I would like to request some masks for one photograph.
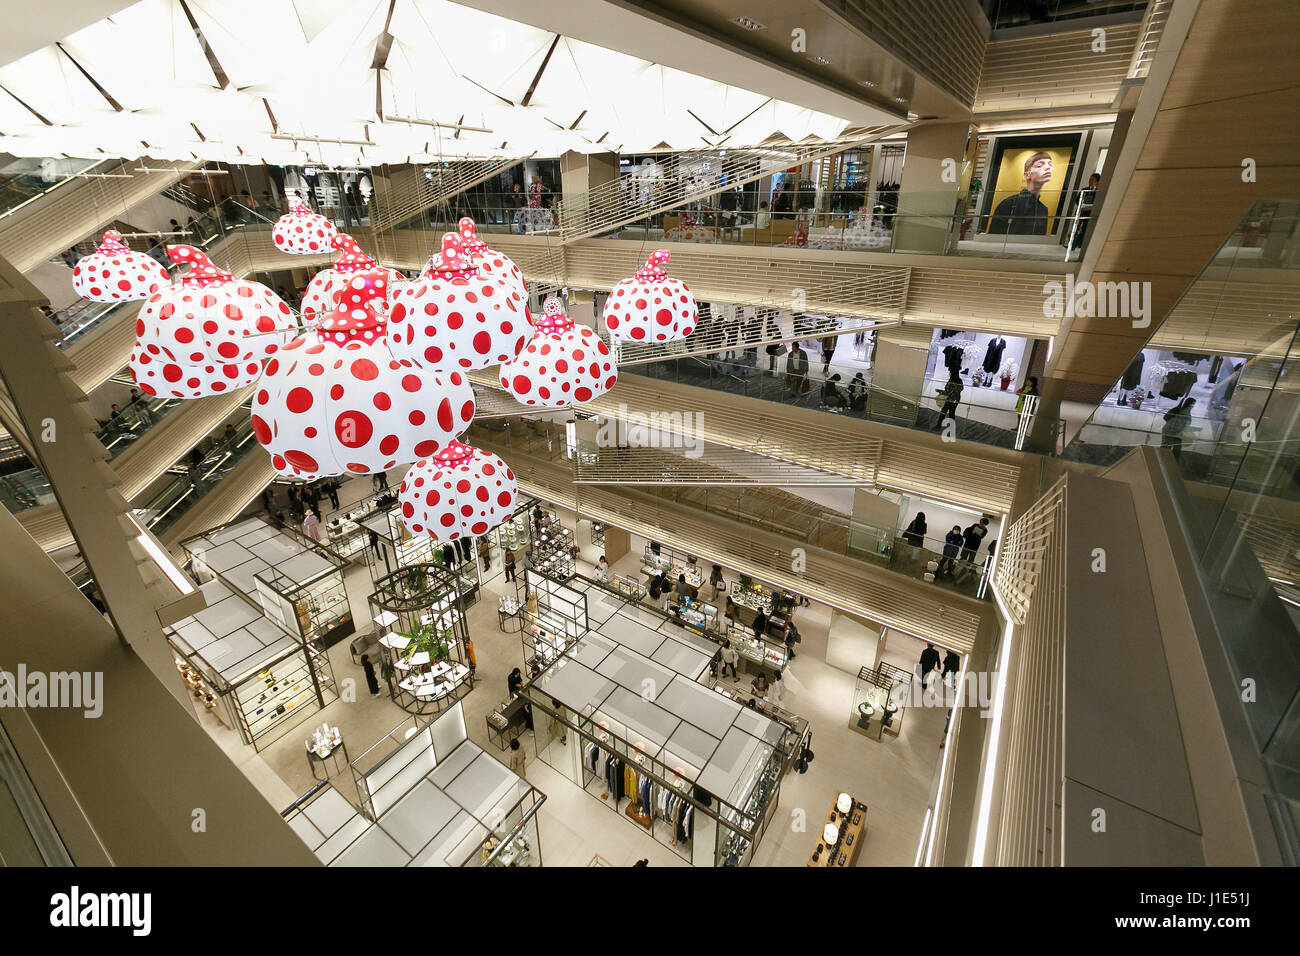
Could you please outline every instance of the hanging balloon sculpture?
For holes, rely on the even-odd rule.
[[[121,233],[115,230],[106,230],[101,243],[94,252],[79,259],[73,270],[73,287],[80,297],[97,302],[120,302],[144,299],[158,292],[170,283],[170,278],[165,268],[150,256],[133,251],[123,242]]]
[[[290,204],[290,211],[277,219],[272,231],[273,242],[280,251],[290,254],[303,255],[323,254],[331,250],[333,237],[338,233],[334,223],[326,216],[313,212],[308,204],[299,197],[294,197]]]
[[[375,473],[431,456],[469,426],[476,408],[470,382],[459,371],[433,372],[394,358],[384,338],[385,320],[377,308],[387,297],[391,270],[373,270],[351,274],[338,296],[334,310],[321,319],[319,329],[288,344],[267,365],[265,375],[253,401],[252,428],[257,440],[271,452],[273,465],[278,473],[309,480],[328,475]]]
[[[536,323],[536,333],[517,358],[500,367],[500,385],[523,404],[551,408],[561,408],[587,402],[609,391],[617,380],[617,370],[609,349],[593,329],[575,325],[564,313],[559,299],[552,296],[544,301],[544,314]]]
[[[670,258],[670,251],[661,249],[652,253],[642,268],[631,278],[620,281],[613,289],[605,305],[603,318],[612,338],[632,342],[664,342],[684,339],[692,333],[698,321],[698,309],[693,295],[681,280],[668,277],[663,268]]]
[[[479,536],[507,520],[513,512],[517,488],[513,472],[499,456],[452,440],[434,456],[416,463],[407,471],[398,493],[403,524],[414,535],[426,534],[437,542],[447,542],[466,535]]]
[[[516,264],[505,254],[491,249],[476,235],[476,225],[470,217],[462,217],[458,222],[458,231],[465,243],[465,252],[474,259],[480,272],[492,278],[504,278],[509,289],[518,295],[518,301],[527,302],[528,292],[521,272]],[[434,253],[427,262],[422,275],[430,276],[440,259],[440,253]]]
[[[511,290],[502,278],[484,276],[466,253],[464,240],[456,233],[446,233],[442,238],[442,251],[435,264],[395,293],[388,328],[389,341],[394,355],[426,368],[480,369],[512,360],[523,348],[533,331],[528,319],[527,301]]]
[[[129,364],[135,382],[145,394],[174,398],[195,398],[224,393],[253,383],[262,374],[262,360],[286,343],[294,334],[292,310],[264,284],[234,278],[230,272],[216,268],[203,252],[185,244],[166,247],[172,262],[192,265],[176,284],[165,286],[146,301],[137,316],[135,345]]]
[[[344,253],[331,268],[317,273],[310,282],[301,302],[301,314],[305,323],[314,323],[334,309],[334,295],[343,290],[354,275],[366,272],[379,272],[385,276],[385,297],[372,303],[375,310],[386,316],[392,295],[405,279],[401,272],[379,266],[374,259],[364,252],[353,237],[344,233],[337,233],[331,239],[331,247]]]

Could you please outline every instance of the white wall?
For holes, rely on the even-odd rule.
[[[926,513],[927,539],[942,541],[943,536],[955,525],[963,529],[974,523],[981,517],[990,517],[989,530],[980,549],[983,554],[988,542],[1000,536],[1001,519],[997,516],[905,494],[899,508],[900,530],[910,523],[918,511]]]

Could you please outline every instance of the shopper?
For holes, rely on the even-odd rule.
[[[952,419],[955,427],[955,416],[960,403],[963,387],[958,370],[950,370],[948,381],[942,391],[938,393],[941,408],[936,430],[941,430],[947,420]]]
[[[1017,392],[1016,412],[1018,416],[1022,413],[1026,396],[1038,396],[1038,377],[1030,376]]]
[[[332,509],[336,511],[340,509],[340,503],[338,495],[340,484],[337,478],[332,478],[327,481],[327,492],[331,502]]]
[[[955,524],[945,537],[945,543],[943,549],[943,554],[938,564],[936,575],[951,574],[955,569],[955,561],[964,542],[960,527]]]
[[[715,601],[719,594],[725,589],[726,585],[721,566],[717,564],[713,564],[709,583],[713,590],[713,597]]]
[[[361,664],[368,689],[372,697],[376,697],[380,695],[380,689],[373,666],[368,655],[363,655],[361,659]]]
[[[510,770],[521,778],[525,775],[526,755],[520,744],[518,738],[513,738],[510,743]]]
[[[838,340],[838,336],[830,335],[822,338],[820,343],[823,365],[822,373],[824,378],[828,377],[831,361],[835,352]]]
[[[679,598],[679,602],[683,602],[694,599],[695,593],[691,585],[688,583],[684,574],[680,574],[674,589]]]
[[[808,390],[807,374],[808,370],[808,360],[807,355],[803,350],[800,343],[795,343],[787,359],[786,368],[786,386],[791,396],[797,398]]]
[[[963,549],[961,553],[961,560],[966,562],[973,561],[976,553],[988,531],[988,518],[981,518],[978,523],[974,523],[963,530]]]
[[[737,679],[737,671],[736,666],[739,660],[739,656],[736,650],[732,646],[730,641],[724,641],[722,648],[721,657],[722,666],[721,671],[724,678],[729,667],[732,679]]]
[[[941,679],[944,684],[948,684],[948,678],[951,673],[955,685],[956,679],[960,669],[960,657],[955,651],[949,650],[945,656],[943,661]]]
[[[823,383],[821,398],[821,404],[827,408],[840,409],[847,407],[848,402],[838,384],[841,379],[839,374],[835,373]]]
[[[785,643],[788,660],[792,660],[797,656],[793,648],[801,639],[799,632],[792,619],[788,619],[785,638]]]
[[[924,539],[928,529],[924,512],[918,512],[916,516],[907,527],[903,536],[905,541],[914,548],[922,548],[924,544]]]
[[[515,582],[516,563],[513,551],[507,550],[504,556],[504,565],[505,580]]]
[[[751,691],[758,700],[765,700],[770,686],[765,674],[760,672],[754,679],[751,684]]]
[[[726,601],[724,612],[724,617],[735,623],[737,617],[737,608],[732,598],[728,594]]]
[[[305,537],[317,543],[322,543],[319,520],[314,512],[308,512],[305,516],[302,523],[302,531]]]
[[[858,371],[847,387],[850,409],[855,413],[861,414],[865,412],[867,403],[868,387],[862,372]]]
[[[1165,413],[1162,431],[1162,447],[1170,448],[1175,459],[1180,459],[1183,443],[1183,435],[1191,424],[1191,410],[1197,400],[1188,397]]]
[[[551,702],[555,716],[548,717],[548,729],[552,738],[558,737],[562,745],[567,745],[567,726],[564,721],[566,714],[565,708],[559,700],[552,698]]]
[[[370,545],[377,559],[380,555],[380,539],[378,533],[372,529],[369,534],[369,539]]]
[[[477,549],[478,555],[482,563],[482,567],[485,572],[490,570],[491,562],[491,556],[490,545],[487,536],[480,536],[477,540]]]
[[[761,638],[766,634],[768,619],[764,610],[760,607],[756,612],[752,622],[752,627],[755,635]]]
[[[595,571],[595,578],[598,582],[607,583],[609,575],[609,565],[605,555],[601,554],[597,563]]]
[[[770,702],[779,707],[784,707],[785,693],[785,687],[781,671],[775,671],[771,680],[768,693]]]
[[[718,670],[722,660],[722,648],[719,647],[711,659],[709,665],[711,678],[717,679],[718,674]]]
[[[508,675],[508,697],[513,698],[518,692],[523,683],[522,673],[520,667],[515,667]]]
[[[932,643],[927,643],[927,647],[920,656],[919,667],[920,680],[922,691],[926,688],[927,681],[931,673],[940,666],[940,657],[939,653]]]

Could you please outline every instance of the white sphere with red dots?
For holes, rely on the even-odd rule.
[[[192,265],[177,284],[164,287],[145,301],[136,318],[136,341],[129,365],[136,384],[148,395],[184,399],[225,393],[252,383],[261,373],[262,361],[290,340],[296,331],[291,310],[277,295],[261,283],[234,279],[233,274],[215,267],[204,253],[187,245],[174,245],[166,249],[174,262]]]
[[[398,491],[402,524],[414,535],[427,535],[436,542],[448,542],[464,536],[479,536],[508,520],[513,513],[517,491],[516,479],[508,465],[498,456],[453,440],[434,456],[417,462],[408,470]]]
[[[615,286],[606,302],[602,317],[612,337],[622,341],[648,343],[676,341],[688,337],[698,323],[698,310],[693,294],[681,280],[668,277],[663,268],[670,258],[669,250],[657,250],[649,256],[645,266],[628,279],[623,280]]]
[[[300,197],[295,197],[290,204],[290,211],[278,218],[272,229],[272,238],[275,245],[281,252],[298,255],[326,254],[333,248],[331,243],[337,232],[335,225],[328,217],[314,212]]]
[[[396,291],[389,314],[388,337],[394,355],[427,368],[474,370],[510,361],[522,350],[532,334],[526,300],[499,278],[488,277],[477,268],[477,262],[466,254],[463,237],[449,232],[442,238],[442,250],[435,267]]]
[[[132,251],[123,241],[120,232],[108,229],[96,251],[79,259],[73,270],[73,287],[79,296],[94,302],[120,302],[146,299],[171,283],[165,268],[150,256]]]
[[[518,266],[505,254],[489,248],[477,235],[474,221],[468,217],[462,217],[458,222],[458,232],[464,241],[465,252],[473,259],[480,272],[490,277],[503,279],[512,293],[517,293],[519,301],[527,302],[528,294],[524,278]],[[441,251],[434,253],[427,262],[421,276],[430,275],[440,260]]]
[[[544,303],[544,315],[537,320],[535,334],[520,355],[500,368],[500,385],[524,405],[551,408],[562,408],[585,403],[609,391],[617,381],[617,369],[609,348],[592,329],[575,325],[564,313],[560,300],[549,296]]]
[[[395,358],[384,344],[383,318],[373,306],[384,297],[384,274],[379,271],[352,276],[337,305],[312,334],[295,339],[268,362],[259,388],[254,396],[251,422],[256,439],[269,450],[277,473],[307,479],[330,475],[375,473],[428,457],[469,426],[475,411],[473,392],[467,378],[457,371],[441,373],[419,368]]]
[[[301,301],[301,314],[305,323],[314,323],[332,312],[335,306],[334,296],[342,290],[351,276],[359,273],[380,272],[387,278],[386,296],[372,304],[380,315],[386,315],[394,292],[405,279],[401,272],[378,265],[376,261],[362,250],[354,238],[344,233],[337,233],[331,239],[331,247],[343,253],[332,268],[320,271],[311,279]]]

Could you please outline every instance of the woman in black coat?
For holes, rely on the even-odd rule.
[[[923,512],[918,512],[917,515],[908,526],[905,531],[903,536],[906,541],[911,545],[919,548],[923,546],[924,538],[928,530],[925,516]]]

